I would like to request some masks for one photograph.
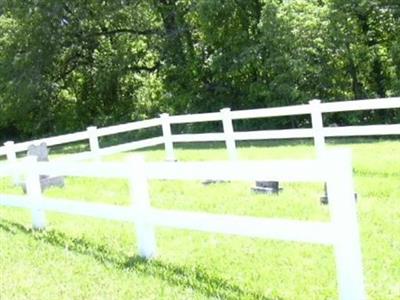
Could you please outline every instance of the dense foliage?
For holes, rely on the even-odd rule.
[[[21,137],[68,132],[84,128],[89,125],[101,126],[156,116],[160,112],[180,113],[214,111],[226,106],[234,109],[277,106],[306,102],[314,97],[327,101],[394,96],[400,94],[400,2],[396,0],[154,0],[85,1],[71,0],[62,1],[52,0],[1,0],[0,8],[0,137]],[[337,124],[347,121],[390,122],[396,115],[385,113],[331,116]]]

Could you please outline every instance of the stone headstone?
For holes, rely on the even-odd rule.
[[[35,156],[37,157],[37,161],[49,161],[48,155],[49,153],[46,143],[44,143],[44,142],[37,146],[35,145],[30,145],[27,150],[27,155],[30,156]],[[65,177],[61,176],[52,177],[48,175],[40,175],[40,179],[41,189],[43,191],[48,188],[53,186],[60,187],[64,187],[64,178]],[[22,187],[25,194],[26,192],[26,188],[25,184],[22,184]]]
[[[37,157],[37,161],[49,161],[48,154],[49,152],[46,143],[45,144],[44,142],[37,146],[33,145],[30,145],[27,150],[27,155],[30,156],[35,156]]]
[[[256,181],[256,186],[252,188],[252,191],[259,193],[272,194],[278,194],[281,189],[280,187],[279,189],[279,182],[277,181]]]

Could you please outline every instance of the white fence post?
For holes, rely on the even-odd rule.
[[[335,233],[335,240],[334,242],[340,299],[344,300],[361,299],[366,299],[363,280],[362,260],[359,233],[355,198],[352,175],[351,150],[345,149],[331,151],[332,155],[326,155],[327,170],[329,171],[327,184],[330,210],[333,229]]]
[[[220,110],[222,116],[223,128],[225,136],[225,141],[228,153],[229,159],[232,160],[236,160],[237,158],[237,153],[235,141],[234,136],[234,132],[233,128],[232,119],[230,115],[231,109],[229,108],[224,108]]]
[[[37,158],[33,156],[29,156],[25,158],[26,164],[26,182],[25,180],[26,188],[26,192],[32,203],[32,225],[34,229],[43,230],[46,226],[46,220],[45,213],[42,206],[42,196],[40,179],[40,175],[37,171]]]
[[[8,141],[4,143],[4,144],[6,152],[6,155],[8,162],[13,163],[15,163],[17,159],[16,156],[15,146],[13,141]],[[20,174],[13,173],[12,175],[12,179],[14,184],[17,185],[21,183],[20,176]]]
[[[135,213],[138,217],[135,223],[136,229],[138,246],[139,250],[139,255],[147,259],[153,258],[156,254],[156,243],[154,225],[151,224],[150,216],[151,210],[149,193],[148,188],[148,179],[146,174],[146,170],[144,158],[140,156],[135,156],[129,161],[133,171],[130,180],[130,186],[132,202],[132,207]]]
[[[166,160],[169,161],[176,161],[175,157],[172,138],[171,127],[169,119],[169,114],[167,113],[161,113],[160,116],[162,125],[162,129],[166,154]]]
[[[100,147],[99,146],[98,136],[97,133],[97,127],[95,126],[89,126],[91,127],[87,127],[88,137],[89,135],[89,140],[90,150],[93,155],[93,156],[97,161],[100,157],[99,152]]]
[[[323,121],[321,109],[321,101],[319,100],[310,100],[309,103],[311,110],[311,114],[312,126],[314,138],[314,144],[316,148],[316,153],[318,158],[322,157],[325,150],[325,139],[323,131]]]

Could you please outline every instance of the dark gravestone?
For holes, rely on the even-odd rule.
[[[42,142],[39,146],[31,145],[28,147],[27,151],[27,155],[29,156],[33,156],[37,157],[37,161],[42,162],[44,162],[49,161],[48,154],[49,152],[46,143]],[[62,176],[51,177],[48,175],[40,175],[40,179],[41,189],[43,191],[47,188],[55,186],[58,187],[64,187],[64,177]],[[25,194],[26,192],[26,188],[25,184],[21,184],[24,191]]]
[[[272,194],[278,194],[281,189],[280,187],[279,189],[279,182],[277,181],[256,181],[256,186],[252,188],[252,191],[259,193]]]

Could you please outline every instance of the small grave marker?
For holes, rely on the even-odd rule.
[[[36,156],[38,162],[44,162],[49,161],[48,155],[49,151],[46,144],[44,142],[37,146],[35,145],[30,145],[27,150],[27,156]],[[40,175],[40,180],[41,190],[43,191],[48,188],[53,186],[60,187],[64,187],[64,178],[63,176],[59,176],[51,177],[48,175]],[[23,182],[22,187],[25,194],[26,192],[26,186]]]
[[[256,181],[256,186],[252,188],[252,191],[259,193],[272,194],[278,194],[281,189],[282,191],[282,188],[279,188],[279,182],[277,181]]]

